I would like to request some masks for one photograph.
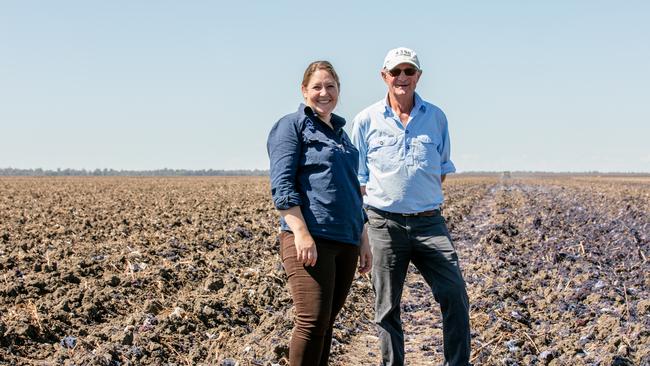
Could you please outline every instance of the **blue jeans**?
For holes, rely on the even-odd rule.
[[[457,255],[443,217],[439,214],[435,216],[404,216],[376,211],[371,208],[368,212],[369,224],[369,235],[373,256],[372,279],[376,297],[375,306],[375,322],[377,326],[381,349],[383,365],[399,366],[404,365],[404,338],[400,314],[400,302],[409,264],[411,261],[420,272],[432,291],[434,297],[439,304],[442,312],[445,365],[464,366],[469,365],[470,348],[469,302]]]

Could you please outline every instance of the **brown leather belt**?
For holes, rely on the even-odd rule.
[[[437,216],[441,215],[441,211],[438,209],[430,210],[421,212],[413,213],[395,213],[382,210],[372,207],[368,207],[368,209],[373,211],[383,216],[390,216],[413,217],[428,217]]]

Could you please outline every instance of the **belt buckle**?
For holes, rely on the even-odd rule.
[[[405,217],[416,217],[420,215],[419,213],[402,213],[401,215]]]

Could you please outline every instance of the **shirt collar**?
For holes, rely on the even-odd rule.
[[[414,104],[413,111],[421,110],[426,113],[426,105],[420,96],[415,91],[414,96]],[[385,114],[388,115],[393,114],[392,109],[388,103],[388,93],[385,98],[383,100],[383,105],[385,109]]]
[[[333,113],[332,113],[330,121],[335,131],[343,127],[346,123],[345,119]],[[320,122],[320,119],[311,108],[303,103],[301,103],[299,107],[298,112],[302,115],[306,117],[316,117]]]

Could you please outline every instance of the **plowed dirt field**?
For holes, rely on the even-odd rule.
[[[4,178],[0,182],[0,365],[285,365],[293,311],[278,253],[277,216],[271,204],[268,178],[77,178]],[[445,182],[445,214],[459,254],[470,297],[472,329],[472,362],[476,365],[650,365],[650,181],[645,178],[544,178],[506,179],[459,176]],[[336,326],[331,365],[377,365],[379,352],[372,319],[373,295],[368,276],[358,276]],[[442,364],[442,335],[439,309],[423,279],[411,268],[402,305],[408,365]]]

